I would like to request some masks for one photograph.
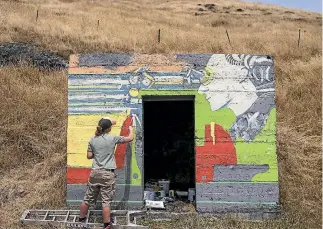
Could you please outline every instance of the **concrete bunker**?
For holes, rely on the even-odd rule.
[[[276,213],[279,208],[279,192],[276,150],[276,118],[274,64],[272,56],[241,54],[189,54],[167,55],[123,54],[84,54],[70,56],[68,83],[68,109],[67,204],[73,206],[78,205],[82,200],[91,166],[91,162],[85,156],[87,141],[92,135],[98,120],[103,116],[109,116],[117,121],[117,126],[113,129],[112,134],[123,135],[134,119],[136,123],[135,139],[132,143],[116,147],[117,173],[116,193],[112,208],[132,209],[144,207],[145,164],[144,109],[146,97],[172,98],[179,96],[194,96],[194,135],[196,206],[197,212],[228,213],[236,212],[261,214]]]

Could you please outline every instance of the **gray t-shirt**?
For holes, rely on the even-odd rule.
[[[88,145],[88,151],[93,153],[94,155],[92,167],[92,169],[116,169],[116,165],[114,153],[115,147],[116,144],[125,142],[125,138],[122,136],[112,136],[108,134],[102,134],[104,135],[96,136],[92,137]]]

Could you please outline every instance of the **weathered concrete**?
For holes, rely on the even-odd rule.
[[[218,181],[216,182],[223,181],[237,181],[242,182],[247,181],[251,181],[254,176],[259,173],[263,173],[267,171],[268,171],[269,167],[267,164],[265,165],[215,165],[214,168],[214,181]]]
[[[87,171],[77,172],[84,168],[90,170],[91,162],[86,160],[83,153],[86,149],[88,139],[92,136],[99,119],[107,115],[119,123],[113,128],[113,135],[125,135],[133,117],[136,117],[135,138],[132,144],[116,146],[116,158],[118,162],[116,199],[125,206],[132,205],[136,207],[142,204],[144,171],[143,164],[143,108],[142,99],[146,96],[193,96],[195,100],[195,150],[197,211],[225,213],[231,212],[248,213],[251,218],[262,218],[265,213],[278,211],[279,205],[278,170],[276,152],[276,113],[274,64],[273,57],[265,55],[233,54],[180,54],[176,55],[106,54],[88,54],[84,55],[74,55],[70,57],[68,108],[69,117],[68,138],[68,166],[70,171],[67,198],[70,202],[81,201],[85,186],[76,188],[72,185],[85,184]]]

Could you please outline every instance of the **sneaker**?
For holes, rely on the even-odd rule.
[[[82,218],[78,218],[80,219],[77,221],[82,222],[86,222],[86,217]]]
[[[112,229],[112,225],[111,222],[107,225],[109,226],[104,227],[104,229]]]

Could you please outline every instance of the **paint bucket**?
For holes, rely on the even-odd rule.
[[[169,193],[169,189],[170,181],[168,180],[162,179],[164,180],[160,180],[159,179],[158,184],[165,193],[167,196]]]
[[[188,200],[192,202],[195,200],[195,188],[189,188],[188,191]]]
[[[176,191],[176,195],[181,197],[188,196],[188,192],[184,191]]]
[[[163,190],[157,192],[157,197],[165,197],[165,191]]]
[[[155,192],[151,191],[144,191],[144,200],[149,200],[154,201],[155,199]]]

